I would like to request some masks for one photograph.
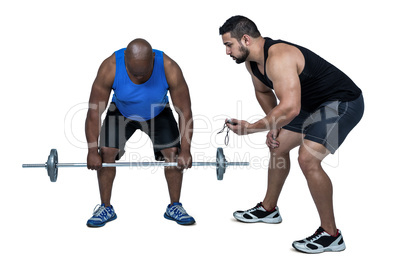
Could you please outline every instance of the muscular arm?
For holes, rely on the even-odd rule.
[[[275,45],[278,47],[271,47],[270,51],[270,55],[267,61],[267,75],[273,83],[276,95],[280,101],[279,104],[272,108],[265,117],[252,124],[244,121],[234,121],[239,124],[235,126],[227,125],[238,134],[249,134],[267,130],[278,129],[288,124],[299,114],[301,105],[301,87],[299,77],[299,71],[304,63],[304,59],[300,51],[293,47],[286,45]]]
[[[88,147],[89,152],[97,152],[98,148],[98,141],[100,130],[101,121],[101,116],[105,110],[106,106],[107,106],[113,83],[115,74],[115,58],[113,54],[103,62],[100,67],[97,74],[92,86],[89,102],[89,107],[86,120],[85,127],[86,136]]]
[[[189,90],[179,65],[165,54],[164,55],[164,62],[166,78],[169,86],[170,95],[174,104],[174,108],[178,114],[179,118],[179,127],[181,138],[181,151],[187,153],[185,154],[190,154],[190,150],[192,137],[193,133],[193,125],[191,105]]]

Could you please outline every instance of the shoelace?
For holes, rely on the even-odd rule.
[[[259,202],[256,206],[246,211],[247,212],[252,212],[256,210],[263,205],[260,203]]]
[[[313,241],[317,239],[324,231],[320,229],[319,229],[311,236],[306,238],[306,240],[311,241]]]
[[[187,213],[183,207],[181,206],[175,206],[172,211],[174,214],[180,217],[184,215],[187,215]]]
[[[224,141],[225,145],[227,146],[229,142],[229,132],[230,130],[227,126],[225,121],[223,128],[221,128],[223,129],[216,134],[218,134],[222,133],[226,130],[224,129],[227,129],[226,135]]]
[[[101,205],[97,204],[93,210],[93,214],[94,216],[98,216],[99,215],[95,215],[100,212],[101,208]]]
[[[99,205],[96,205],[93,212],[93,216],[97,217],[104,213],[104,212],[106,208],[101,206],[102,205],[97,204]]]

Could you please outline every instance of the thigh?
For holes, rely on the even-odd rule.
[[[303,140],[304,134],[286,129],[281,129],[277,138],[277,140],[279,143],[279,147],[274,149],[270,148],[271,152],[276,153],[287,153],[293,149],[294,148],[302,144]]]
[[[352,129],[357,125],[363,115],[364,107],[363,97],[361,95],[357,100],[349,102],[341,102],[337,101],[333,102],[329,102],[321,106],[319,110],[312,114],[310,118],[305,123],[305,139],[321,144],[333,154],[338,149]]]
[[[177,123],[173,115],[171,108],[168,105],[163,111],[154,118],[148,121],[148,128],[146,132],[149,136],[153,144],[154,151],[156,160],[165,160],[163,155],[161,151],[168,148],[180,148],[180,135]]]
[[[100,150],[100,154],[102,158],[102,161],[108,163],[114,162],[117,158],[118,160],[119,150],[120,149],[108,147],[101,147]]]
[[[99,148],[115,148],[119,150],[119,153],[115,160],[119,160],[124,153],[124,148],[127,141],[134,133],[140,127],[136,122],[126,118],[122,115],[114,103],[111,103],[108,110],[105,118],[102,125],[100,133]]]
[[[175,162],[178,154],[179,153],[179,149],[176,147],[172,147],[170,148],[166,148],[161,150],[160,153],[163,155],[164,159],[168,161],[169,162]]]

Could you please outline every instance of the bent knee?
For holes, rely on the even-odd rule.
[[[287,155],[289,154],[290,150],[284,146],[280,146],[275,148],[269,147],[268,147],[270,151],[270,154],[273,155],[278,155],[282,156]]]
[[[119,152],[119,149],[115,148],[107,147],[101,147],[100,151],[100,155],[101,155],[103,161],[107,162],[111,162],[115,161],[116,158]]]
[[[302,152],[304,153],[299,153],[298,160],[299,165],[303,173],[308,173],[317,170],[321,165],[321,161],[317,158],[315,157],[311,154],[307,152]]]
[[[171,162],[175,162],[179,151],[177,147],[171,147],[173,148],[168,148],[164,149],[161,151],[166,161]]]

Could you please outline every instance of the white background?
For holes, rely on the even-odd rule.
[[[216,267],[289,266],[308,267],[322,265],[330,267],[374,266],[399,267],[401,188],[400,162],[401,52],[400,28],[402,24],[399,4],[394,1],[200,1],[31,1],[2,1],[0,9],[1,40],[1,81],[3,96],[1,106],[1,161],[2,173],[0,183],[0,266],[5,267]],[[283,223],[276,225],[238,223],[231,217],[234,210],[250,208],[263,199],[266,188],[268,151],[264,146],[266,132],[241,138],[230,134],[230,146],[224,147],[222,135],[216,136],[227,116],[254,121],[263,114],[254,96],[250,78],[243,65],[237,65],[226,54],[217,30],[229,17],[237,14],[248,16],[256,23],[263,36],[290,41],[311,49],[347,73],[363,90],[366,103],[365,117],[352,132],[337,153],[325,160],[324,167],[334,183],[334,199],[337,223],[344,235],[347,248],[345,252],[316,255],[305,255],[292,250],[291,243],[312,234],[319,225],[319,220],[304,178],[297,164],[297,151],[292,152],[292,169],[279,201]],[[99,229],[88,229],[85,224],[99,200],[95,173],[84,169],[60,169],[57,183],[50,183],[45,170],[21,169],[21,163],[45,163],[51,148],[58,148],[60,162],[86,162],[84,129],[85,111],[92,83],[101,61],[137,37],[145,38],[157,49],[162,50],[180,65],[190,89],[195,125],[195,132],[192,152],[195,161],[208,161],[215,158],[216,147],[223,147],[228,161],[251,161],[250,168],[228,168],[223,181],[217,181],[214,168],[194,168],[186,172],[181,199],[186,209],[197,221],[196,226],[184,227],[162,218],[169,199],[162,169],[119,168],[112,201],[119,219]],[[151,160],[152,152],[150,141],[137,132],[129,145],[125,160]]]

